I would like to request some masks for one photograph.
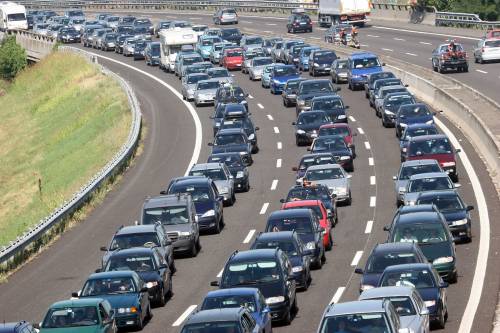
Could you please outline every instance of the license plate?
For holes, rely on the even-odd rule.
[[[300,25],[306,25],[306,23],[304,22],[300,22]]]

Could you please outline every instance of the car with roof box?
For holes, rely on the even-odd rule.
[[[270,90],[271,94],[281,94],[282,91],[286,83],[290,80],[296,79],[300,78],[300,74],[297,70],[294,65],[276,64],[273,68],[270,74]]]
[[[409,126],[409,125],[418,124],[434,125],[434,120],[435,112],[431,112],[426,104],[420,103],[409,104],[401,105],[397,111],[396,116],[396,120],[395,124],[396,130],[396,135],[399,139],[405,128]]]
[[[334,163],[336,164],[331,164],[313,165],[308,167],[304,175],[303,180],[327,186],[331,193],[334,197],[338,204],[340,202],[347,205],[351,205],[352,201],[351,188],[351,184],[350,180],[352,176],[348,174],[340,164]]]
[[[446,172],[429,172],[427,173],[420,173],[412,175],[409,179],[403,197],[403,205],[415,205],[416,200],[419,195],[423,192],[430,191],[439,191],[448,190],[461,187],[460,183],[454,184]]]
[[[384,99],[380,108],[382,126],[386,128],[391,127],[396,127],[396,121],[397,115],[399,108],[403,106],[412,105],[416,103],[416,101],[412,94],[408,92],[400,92],[396,93],[391,93],[386,95]]]
[[[394,77],[390,77],[388,78],[383,78],[376,80],[373,84],[372,88],[369,90],[368,95],[369,102],[370,106],[375,108],[375,100],[381,98],[380,95],[380,91],[383,87],[396,86],[405,86],[402,82],[402,80],[398,78]],[[380,73],[376,73],[374,74],[378,74]],[[383,73],[385,72],[380,72]]]
[[[386,71],[382,71],[380,72],[373,73],[369,75],[368,76],[364,87],[365,89],[365,98],[369,98],[374,89],[375,82],[378,80],[386,79],[391,78],[396,78],[394,74],[394,73]]]
[[[384,64],[380,62],[378,56],[372,53],[368,52],[356,52],[351,54],[348,58],[348,76],[347,74],[348,85],[351,90],[355,90],[359,87],[364,87],[368,75],[382,71]]]
[[[409,140],[413,137],[428,135],[434,135],[439,134],[438,130],[434,124],[426,124],[419,123],[415,124],[411,124],[403,128],[402,132],[399,138],[400,146],[401,162],[404,162],[406,158],[405,156],[407,151],[407,147]]]
[[[318,75],[329,75],[331,70],[332,63],[338,58],[335,52],[331,50],[320,49],[316,49],[311,52],[309,58],[309,74],[314,77]]]
[[[235,189],[236,191],[247,192],[250,190],[249,172],[248,168],[245,162],[242,158],[240,154],[236,152],[231,152],[227,153],[223,153],[211,154],[208,158],[207,163],[224,163],[227,167],[233,177]]]
[[[300,82],[305,80],[306,79],[300,77],[296,79],[291,79],[286,82],[283,88],[282,93],[283,105],[286,107],[295,106],[296,104],[296,97],[297,92]]]
[[[336,157],[336,162],[342,166],[346,171],[352,172],[354,171],[353,154],[352,150],[348,147],[343,136],[341,135],[326,135],[315,138],[308,150],[313,153],[328,152],[332,153]]]
[[[326,112],[332,122],[337,123],[347,123],[348,121],[347,117],[346,110],[350,108],[348,105],[345,105],[340,95],[334,94],[330,94],[314,97],[311,101],[311,111],[315,111],[320,110]]]
[[[335,94],[341,89],[337,87],[334,87],[330,80],[324,79],[309,79],[301,82],[297,91],[296,104],[296,113],[298,114],[303,111],[308,111],[311,107],[312,99],[324,95],[330,95]]]
[[[234,188],[234,181],[233,177],[224,163],[200,163],[192,166],[191,170],[189,172],[189,176],[203,176],[209,178],[213,180],[216,186],[219,193],[224,196],[224,203],[233,206],[236,200]]]
[[[309,111],[307,112],[303,112],[299,114],[296,121],[292,122],[292,125],[295,126],[295,131],[296,145],[299,146],[308,145],[312,143],[314,139],[318,137],[318,132],[320,127],[325,124],[330,124],[331,121],[326,112],[322,111]]]
[[[181,333],[197,333],[202,331],[215,332],[240,332],[263,333],[264,329],[255,321],[246,307],[240,307],[238,308],[223,308],[199,311],[192,314],[188,318],[182,328]]]
[[[358,135],[351,128],[347,123],[335,123],[333,124],[327,124],[323,125],[319,128],[318,135],[319,137],[329,135],[339,135],[343,136],[347,146],[352,152],[353,158],[356,158],[356,150],[355,148],[354,137]]]
[[[238,152],[242,157],[250,166],[253,162],[252,153],[252,144],[244,130],[240,128],[230,128],[232,129],[219,130],[215,136],[214,141],[208,143],[212,148],[212,154],[227,152]]]

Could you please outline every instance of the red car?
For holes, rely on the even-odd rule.
[[[493,30],[488,30],[486,33],[485,39],[489,39],[500,38],[500,29],[491,29]]]
[[[356,132],[355,134],[348,124],[344,123],[334,123],[332,124],[327,124],[323,125],[319,128],[318,137],[322,136],[331,135],[338,135],[343,136],[346,144],[351,151],[354,159],[356,155],[355,151],[354,136],[358,136]]]
[[[282,210],[292,209],[309,208],[315,212],[320,222],[320,226],[324,228],[324,235],[323,242],[326,250],[331,250],[333,245],[332,226],[334,223],[334,217],[328,213],[323,203],[319,200],[299,200],[283,203]]]
[[[406,160],[411,160],[432,159],[437,160],[444,171],[448,173],[450,177],[454,182],[458,182],[458,176],[456,164],[456,153],[460,152],[460,149],[455,150],[451,144],[447,136],[443,134],[438,134],[436,135],[428,135],[411,138],[407,145],[406,154]]]
[[[241,69],[243,61],[244,61],[243,53],[243,49],[239,48],[235,48],[237,49],[233,49],[225,50],[223,55],[222,66],[227,68],[228,70]]]

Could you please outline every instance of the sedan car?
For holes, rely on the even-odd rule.
[[[304,80],[306,80],[302,78],[297,78],[299,79],[292,79],[288,80],[283,88],[282,93],[283,105],[286,107],[295,106],[296,102],[296,95],[300,82]]]
[[[216,92],[219,87],[220,83],[218,79],[209,79],[207,80],[202,80],[197,82],[195,91],[194,96],[195,105],[198,106],[209,104],[214,105],[215,96]]]
[[[400,146],[401,162],[404,162],[406,158],[407,148],[409,142],[411,138],[422,136],[431,135],[435,135],[439,134],[438,130],[434,124],[424,124],[419,123],[415,124],[412,124],[405,127],[403,125],[403,130],[400,136]]]
[[[220,67],[215,67],[213,68],[208,68],[205,73],[209,76],[210,79],[216,79],[221,83],[227,83],[232,84],[233,82],[233,77],[226,68]]]
[[[331,67],[330,74],[334,83],[338,84],[342,82],[347,82],[347,60],[336,59],[332,64]]]
[[[402,93],[391,93],[386,95],[381,105],[380,111],[381,117],[381,122],[383,127],[396,127],[396,116],[399,109],[402,106],[415,104],[416,102],[415,98],[408,92],[404,92]]]
[[[282,91],[285,85],[288,81],[300,78],[300,74],[297,70],[294,65],[288,65],[276,64],[273,69],[270,76],[270,90],[271,94],[281,94]]]
[[[114,33],[106,33],[100,41],[100,44],[98,48],[99,48],[104,51],[114,51],[116,46],[116,42],[118,37],[118,34]]]
[[[430,172],[428,173],[420,173],[412,175],[409,179],[404,193],[403,200],[404,205],[414,205],[419,195],[424,192],[431,191],[439,191],[448,190],[460,187],[460,184],[454,184],[446,172]]]
[[[182,328],[181,333],[216,332],[249,332],[264,333],[264,327],[261,327],[253,318],[247,307],[232,307],[230,308],[220,308],[216,309],[199,311],[192,314],[187,320]]]
[[[346,123],[347,125],[348,120],[347,116],[346,111],[350,107],[347,105],[345,105],[342,99],[339,95],[335,94],[327,94],[316,97],[312,97],[310,111],[324,111],[328,115],[332,122],[337,123]]]
[[[419,124],[434,125],[434,117],[435,113],[431,112],[426,104],[420,103],[414,103],[412,104],[402,104],[397,111],[396,116],[395,124],[396,132],[396,136],[399,138],[403,132],[404,128],[410,125],[415,124]]]
[[[243,35],[243,36],[240,42],[240,47],[242,47],[246,52],[246,50],[257,49],[262,49],[264,41],[262,37],[258,36],[250,35]],[[264,52],[263,49],[262,52]]]
[[[248,161],[249,165],[253,163],[252,154],[252,145],[248,137],[243,129],[226,129],[218,131],[216,135],[213,143],[209,143],[210,146],[212,146],[212,154],[222,153],[227,152],[237,152],[241,155],[244,160]]]
[[[213,180],[216,186],[218,191],[224,198],[224,202],[228,205],[233,205],[236,200],[233,177],[230,173],[226,165],[222,163],[202,163],[193,165],[189,172],[189,176],[203,176],[209,178]]]
[[[79,31],[72,27],[68,27],[66,28],[62,28],[60,29],[58,34],[57,35],[57,41],[61,42],[62,43],[79,43],[81,40],[81,35]]]
[[[307,111],[299,114],[297,120],[291,124],[295,126],[295,131],[296,145],[299,146],[311,144],[316,137],[317,139],[319,129],[322,125],[331,123],[330,119],[324,111]]]
[[[323,136],[332,135],[339,135],[343,136],[346,144],[351,151],[354,159],[356,156],[356,150],[355,148],[354,137],[358,135],[351,128],[348,124],[342,123],[336,123],[334,124],[329,124],[323,125],[319,128],[318,135],[319,137]]]
[[[133,56],[135,48],[135,45],[137,41],[135,38],[130,38],[126,39],[122,47],[122,54],[127,57]]]
[[[249,75],[249,79],[253,81],[262,79],[261,78],[265,67],[268,65],[273,63],[272,59],[269,57],[254,57],[250,62],[250,64],[248,70]]]
[[[467,55],[464,48],[461,44],[455,43],[450,49],[450,44],[442,44],[432,51],[431,61],[433,70],[440,73],[443,73],[447,70],[454,70],[464,72],[468,72],[468,64]]]
[[[337,159],[337,163],[341,165],[345,170],[350,172],[354,171],[353,155],[352,151],[348,147],[343,136],[337,135],[327,135],[316,138],[313,142],[311,147],[307,149],[313,153],[318,153],[329,152],[333,154]]]
[[[338,164],[326,164],[322,165],[313,165],[309,167],[304,175],[304,179],[308,181],[324,185],[328,187],[332,195],[334,195],[337,202],[342,202],[348,205],[350,205],[352,201],[350,180],[352,176],[346,173],[344,169]]]
[[[196,89],[198,82],[208,80],[210,79],[209,75],[204,73],[192,73],[194,74],[189,74],[183,77],[182,80],[182,87],[181,92],[184,100],[188,100],[189,101],[193,100],[195,95]]]
[[[296,66],[297,69],[299,64],[300,60],[299,54],[300,55],[302,49],[310,46],[309,44],[305,44],[299,43],[301,44],[296,44],[291,47],[289,52],[284,55],[286,56],[285,63],[288,64],[292,64]]]
[[[249,171],[247,164],[242,158],[240,154],[236,152],[231,152],[227,153],[223,153],[213,154],[209,156],[207,162],[210,163],[224,163],[227,167],[233,177],[235,189],[237,191],[248,192],[250,188]]]

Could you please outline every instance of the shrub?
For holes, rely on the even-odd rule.
[[[0,46],[0,74],[4,79],[11,80],[22,70],[26,67],[27,63],[27,59],[25,50],[17,44],[14,36],[7,36],[2,42]]]

